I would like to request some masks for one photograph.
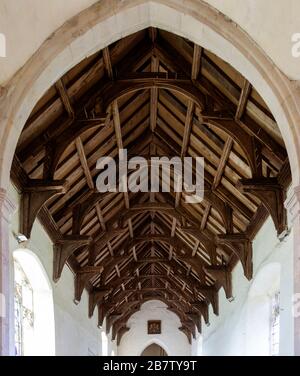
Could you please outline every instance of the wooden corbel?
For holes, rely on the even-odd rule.
[[[104,288],[100,290],[98,289],[89,293],[89,309],[88,316],[90,319],[93,315],[96,305],[99,304],[106,294],[111,293],[113,289],[111,288]]]
[[[217,240],[218,244],[222,246],[226,246],[234,252],[241,262],[244,270],[244,274],[248,280],[251,280],[253,275],[252,252],[252,243],[245,233],[237,233],[233,234],[219,235],[217,236]]]
[[[207,286],[201,286],[199,289],[199,293],[203,295],[212,306],[214,314],[217,315],[219,315],[219,306],[218,293],[215,288]]]
[[[103,325],[104,320],[110,308],[103,302],[99,302],[97,303],[98,311],[98,326],[100,329]]]
[[[104,269],[103,266],[100,266],[98,271],[88,271],[90,270],[85,271],[84,269],[77,272],[74,278],[74,284],[75,290],[74,303],[77,304],[80,302],[81,298],[84,288],[89,280],[94,276],[101,273]]]
[[[131,329],[126,326],[125,326],[121,328],[120,328],[117,334],[117,346],[119,346],[122,338],[124,334],[130,330]]]
[[[67,182],[64,180],[29,180],[26,187],[23,190],[21,199],[20,222],[20,232],[28,238],[30,238],[32,228],[35,220],[38,214],[42,207],[46,204],[48,200],[58,195],[66,193],[67,187]]]
[[[188,318],[192,321],[193,321],[193,322],[197,328],[198,332],[200,333],[202,332],[201,321],[201,315],[194,312],[187,312],[186,314]]]
[[[184,326],[180,326],[182,327],[177,328],[185,334],[188,340],[189,344],[191,344],[192,339],[192,335],[190,330],[186,327]]]
[[[286,192],[284,188],[278,182],[277,178],[263,178],[246,179],[242,179],[237,183],[237,187],[242,193],[246,193],[251,194],[257,197],[265,207],[267,209],[273,220],[278,236],[286,232],[287,228],[287,215],[286,210],[284,206],[284,202],[286,197]]]
[[[223,265],[216,265],[214,266],[209,266],[205,267],[205,270],[214,280],[219,282],[223,288],[225,292],[227,300],[232,298],[232,275],[230,271],[227,266]]]
[[[116,321],[120,318],[122,314],[120,313],[113,314],[113,313],[109,315],[108,315],[106,323],[106,331],[107,335],[109,333],[111,328]]]
[[[193,307],[200,312],[203,317],[204,321],[208,326],[209,322],[209,315],[208,304],[205,302],[201,302],[197,301],[192,303],[192,307]]]
[[[63,238],[56,241],[53,246],[54,255],[53,260],[53,279],[56,283],[58,281],[61,275],[64,266],[70,256],[79,248],[87,245],[91,242],[91,238],[87,236],[73,235],[68,235]]]

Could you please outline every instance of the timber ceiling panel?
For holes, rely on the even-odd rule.
[[[84,287],[89,292],[89,316],[98,308],[99,326],[107,317],[108,329],[112,327],[114,337],[119,341],[127,329],[126,322],[144,301],[154,298],[163,300],[180,318],[183,331],[190,341],[196,327],[201,331],[201,318],[208,324],[208,305],[212,305],[214,313],[218,315],[218,290],[223,287],[228,299],[232,298],[231,271],[237,262],[241,262],[247,279],[252,278],[252,240],[267,217],[271,215],[279,235],[286,231],[286,215],[283,205],[286,189],[290,181],[290,173],[286,150],[276,122],[259,93],[233,68],[212,53],[182,38],[161,30],[151,28],[126,37],[83,61],[68,72],[48,90],[36,105],[24,128],[18,143],[11,174],[13,180],[22,194],[22,208],[21,231],[29,238],[33,222],[38,215],[54,243],[54,280],[58,280],[65,263],[73,270],[75,281],[75,301],[79,302]],[[152,156],[205,157],[205,199],[199,204],[185,204],[185,193],[100,193],[96,191],[97,161],[100,157],[109,156],[117,159],[119,148],[127,148],[129,156],[142,155],[148,158]]]

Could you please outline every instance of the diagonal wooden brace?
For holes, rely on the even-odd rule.
[[[194,312],[187,312],[186,314],[190,320],[194,321],[193,322],[196,326],[199,333],[203,332],[202,331],[201,322],[201,315],[198,314]]]
[[[207,325],[209,324],[209,315],[208,304],[205,302],[201,302],[197,301],[192,303],[192,307],[196,309],[200,312],[203,317],[204,320]]]
[[[223,288],[225,292],[227,300],[232,298],[232,275],[228,267],[221,265],[220,266],[216,265],[217,266],[209,266],[205,267],[205,271],[209,274],[211,275],[211,276],[214,280],[219,282]]]
[[[94,276],[101,273],[103,270],[103,266],[102,269],[100,267],[98,272],[94,271],[80,272],[76,273],[74,280],[75,293],[74,300],[75,304],[77,304],[80,302],[81,298],[84,288],[90,279]]]
[[[287,228],[287,217],[286,210],[284,206],[284,202],[286,197],[286,192],[284,188],[279,184],[277,178],[256,178],[252,179],[242,179],[238,182],[237,187],[242,193],[246,193],[251,194],[257,197],[265,207],[268,211],[272,218],[279,237],[282,234],[286,232]]]
[[[219,245],[227,247],[232,250],[242,263],[244,274],[248,280],[251,280],[253,275],[252,250],[252,243],[245,233],[239,233],[235,234],[217,235],[217,241]]]
[[[84,201],[84,202],[77,205],[73,208],[73,222],[72,231],[73,235],[80,234],[80,230],[82,226],[85,216],[94,208],[96,204],[105,198],[109,195],[113,195],[112,194],[111,192],[102,193],[98,192],[93,192],[89,198]]]
[[[46,204],[48,200],[56,196],[57,195],[66,193],[66,189],[67,183],[65,180],[29,180],[28,185],[24,188],[21,199],[20,222],[20,232],[28,238],[30,238],[32,228],[35,220],[41,208]]]
[[[94,311],[97,304],[99,304],[105,295],[112,292],[113,289],[111,288],[104,288],[99,291],[94,291],[90,292],[89,297],[89,312],[88,314],[89,318],[93,316]]]
[[[53,246],[54,255],[53,260],[53,279],[56,283],[58,281],[61,275],[64,266],[70,256],[80,247],[88,245],[92,240],[90,237],[77,235],[77,236],[72,235],[68,235],[63,238],[56,241]]]

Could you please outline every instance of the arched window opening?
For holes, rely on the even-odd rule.
[[[15,322],[14,328],[15,330],[15,355],[55,355],[55,336],[54,313],[52,290],[47,276],[39,260],[35,254],[29,250],[25,249],[19,249],[14,252],[14,273],[15,295],[14,300]]]

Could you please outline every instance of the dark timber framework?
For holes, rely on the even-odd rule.
[[[85,60],[71,70],[46,92],[34,109],[25,126],[19,141],[12,167],[11,176],[22,195],[21,210],[21,232],[29,238],[34,221],[38,217],[53,241],[53,279],[58,281],[66,263],[74,273],[75,288],[74,301],[79,302],[84,289],[89,293],[89,316],[98,308],[99,326],[107,318],[107,330],[112,329],[112,337],[119,343],[123,334],[128,330],[127,320],[147,300],[160,299],[181,319],[181,329],[190,342],[196,328],[201,332],[202,317],[205,324],[209,322],[208,308],[211,303],[214,314],[219,315],[218,292],[222,287],[228,299],[233,299],[231,273],[237,262],[241,262],[246,278],[252,279],[252,241],[269,214],[280,237],[284,234],[287,226],[284,206],[285,192],[291,180],[286,150],[276,122],[258,93],[239,73],[211,53],[185,39],[157,29],[151,28],[126,37]],[[205,160],[205,200],[199,204],[185,204],[185,193],[98,193],[95,188],[97,158],[107,155],[117,157],[119,148],[127,148],[130,156],[203,156]]]

